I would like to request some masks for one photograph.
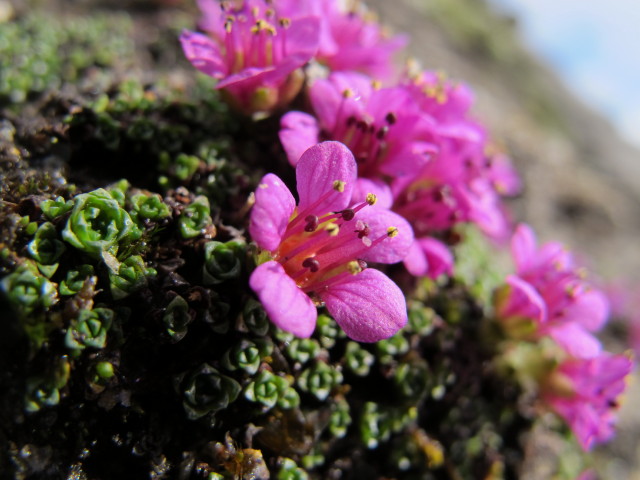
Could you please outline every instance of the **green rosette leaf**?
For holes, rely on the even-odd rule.
[[[241,275],[243,262],[242,260],[246,252],[246,245],[240,242],[234,241],[223,243],[215,241],[210,241],[205,246],[205,260],[202,271],[203,275],[203,283],[206,285],[213,285],[237,278]]]
[[[192,203],[185,208],[178,218],[178,226],[181,236],[185,239],[194,238],[202,234],[206,227],[210,225],[212,222],[210,215],[210,205],[208,199],[204,196],[197,196]]]
[[[169,206],[164,203],[159,195],[155,194],[149,195],[141,194],[137,194],[132,197],[131,202],[133,206],[133,211],[136,217],[153,221],[158,221],[169,217],[171,213]]]
[[[33,240],[27,245],[27,249],[31,257],[36,261],[38,268],[43,275],[49,278],[54,274],[58,267],[58,261],[64,252],[65,248],[64,243],[58,239],[58,235],[55,226],[48,221],[40,226],[36,232]]]
[[[63,239],[76,248],[98,259],[102,257],[104,252],[108,252],[114,256],[117,252],[119,247],[130,243],[141,236],[141,232],[135,225],[128,213],[122,208],[116,199],[107,191],[101,188],[88,193],[78,195],[74,199],[74,207],[62,233]]]
[[[132,255],[119,264],[117,273],[109,272],[110,285],[112,296],[117,300],[124,298],[147,285],[148,281],[148,276],[152,276],[157,273],[154,269],[146,267],[144,261],[140,255]]]
[[[11,304],[21,317],[25,317],[40,309],[46,309],[55,304],[58,300],[56,285],[40,274],[33,264],[26,264],[21,266],[14,272],[4,277],[0,282],[0,287],[5,294]]]
[[[78,317],[72,321],[65,335],[65,345],[71,350],[78,353],[88,347],[99,349],[103,348],[106,344],[107,333],[112,324],[115,314],[111,309],[105,308],[95,308],[91,310],[84,309],[79,311]]]
[[[188,376],[183,383],[183,406],[189,418],[193,420],[225,408],[236,399],[241,390],[241,386],[233,379],[227,376],[220,374],[218,370],[207,364],[204,364]]]
[[[73,295],[79,292],[82,288],[87,278],[94,276],[95,272],[93,266],[89,264],[84,264],[79,267],[74,269],[68,270],[65,280],[60,282],[59,291],[60,295]]]
[[[52,220],[63,215],[72,209],[74,204],[74,200],[69,200],[65,201],[64,198],[60,196],[53,200],[51,199],[45,200],[39,205],[44,215],[48,220]]]

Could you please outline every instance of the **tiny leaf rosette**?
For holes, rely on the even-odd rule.
[[[101,258],[104,251],[115,255],[119,247],[139,238],[141,233],[132,220],[130,216],[110,193],[104,189],[100,188],[91,192],[75,196],[73,209],[62,234],[63,239],[77,249],[82,251],[95,258]]]

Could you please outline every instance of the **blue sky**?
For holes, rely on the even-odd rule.
[[[640,0],[490,0],[495,4],[516,16],[525,42],[549,62],[582,99],[609,117],[626,139],[640,146]]]

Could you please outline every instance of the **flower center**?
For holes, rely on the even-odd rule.
[[[342,280],[345,276],[357,274],[364,270],[368,265],[360,258],[366,251],[386,238],[396,236],[399,231],[394,227],[389,227],[386,232],[375,238],[369,225],[357,218],[357,213],[364,208],[376,203],[376,196],[368,193],[366,201],[337,212],[330,212],[320,215],[313,214],[314,204],[304,210],[294,213],[284,234],[281,244],[273,254],[273,259],[279,262],[287,272],[306,293],[319,292]],[[340,185],[337,181],[333,187],[339,191]]]
[[[249,67],[267,67],[278,63],[287,55],[286,48],[286,31],[292,22],[286,18],[277,18],[273,9],[268,8],[263,11],[256,6],[248,10],[244,5],[239,8],[235,8],[227,2],[222,2],[221,7],[224,23],[224,34],[225,60],[229,72],[235,73]]]

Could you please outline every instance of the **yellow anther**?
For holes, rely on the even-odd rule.
[[[289,28],[291,24],[291,20],[288,18],[280,18],[279,21],[281,27],[285,28]]]
[[[392,238],[398,235],[399,233],[399,231],[397,227],[396,227],[391,226],[387,228],[387,236],[390,238]]]
[[[380,90],[382,87],[382,83],[378,80],[372,80],[371,84],[373,89],[376,90]]]
[[[354,92],[350,89],[345,89],[343,92],[343,97],[346,98],[350,98],[354,96]]]
[[[343,193],[345,188],[346,182],[345,182],[341,180],[335,180],[333,183],[333,189],[341,193]]]
[[[329,223],[325,228],[328,233],[330,236],[334,236],[338,235],[340,228],[337,224],[333,223]]]
[[[358,261],[354,260],[349,262],[348,261],[347,267],[350,273],[354,275],[359,273],[363,271],[363,270]]]
[[[366,197],[366,202],[371,206],[375,205],[377,201],[377,197],[376,195],[372,193],[368,193]]]
[[[233,25],[233,21],[229,20],[227,20],[224,25],[224,28],[227,33],[230,33],[232,30]]]

